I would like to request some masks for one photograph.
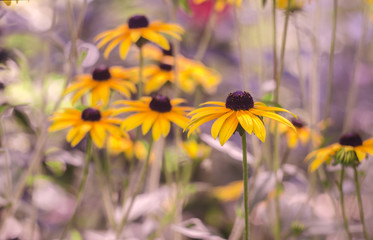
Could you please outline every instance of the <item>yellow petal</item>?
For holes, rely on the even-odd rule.
[[[144,119],[148,116],[148,113],[144,112],[146,113],[138,113],[128,117],[124,120],[122,124],[122,129],[123,127],[125,131],[129,131],[135,128],[136,128],[143,123]]]
[[[176,113],[172,111],[165,114],[165,117],[183,129],[187,127],[189,120],[188,118],[180,114]]]
[[[265,128],[264,127],[263,123],[258,117],[254,115],[249,112],[250,113],[248,113],[253,121],[253,131],[258,138],[263,142],[265,142],[266,132]]]
[[[120,42],[121,41],[125,38],[123,37],[119,37],[115,39],[106,47],[106,48],[104,52],[104,56],[106,59],[110,56],[109,55],[111,52]]]
[[[163,137],[167,137],[168,134],[170,130],[170,123],[163,115],[165,114],[160,114],[157,120],[158,122],[159,120],[162,132]]]
[[[194,120],[189,123],[189,124],[190,125],[185,128],[188,129],[188,137],[189,137],[191,133],[195,131],[199,126],[207,122],[215,119],[220,117],[222,115],[220,114],[213,114],[202,118]]]
[[[238,121],[235,114],[232,114],[225,122],[222,127],[219,133],[219,138],[220,144],[223,146],[225,144],[235,131],[238,125]]]
[[[258,116],[261,116],[270,118],[286,125],[292,129],[296,132],[296,130],[294,126],[290,121],[283,117],[275,113],[265,111],[252,108],[252,109],[248,110],[252,113]]]
[[[121,59],[125,59],[128,53],[129,48],[131,45],[131,40],[130,38],[126,38],[126,40],[125,38],[121,44],[120,43],[120,48],[119,50]]]
[[[169,42],[168,41],[165,37],[160,34],[157,33],[153,31],[148,29],[144,29],[143,33],[142,31],[142,36],[152,42],[155,43],[161,47],[166,50],[169,50],[170,48]]]
[[[143,135],[146,135],[159,115],[159,113],[158,113],[153,112],[149,113],[147,117],[144,120],[142,126],[142,131]]]
[[[366,154],[363,150],[356,148],[355,147],[355,152],[360,162],[364,159],[366,158]]]
[[[95,125],[94,123],[92,130],[91,128],[90,134],[94,143],[100,148],[102,148],[104,144],[106,136],[106,132],[104,127],[99,124],[101,123],[96,123]]]
[[[253,129],[253,121],[250,116],[251,115],[248,115],[246,111],[237,111],[236,114],[238,120],[240,124],[245,130],[246,131],[250,134],[252,133]]]
[[[230,111],[226,113],[218,118],[217,119],[213,124],[211,128],[211,134],[214,139],[216,139],[223,125],[227,118],[231,116],[233,113],[233,111]]]
[[[50,127],[48,130],[50,132],[58,131],[75,125],[78,122],[74,120],[70,120],[72,121],[66,121],[54,122]]]
[[[154,123],[154,125],[152,129],[152,134],[154,141],[158,140],[162,133],[162,127],[160,122],[158,118]]]

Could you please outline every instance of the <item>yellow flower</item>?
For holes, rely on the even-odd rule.
[[[215,0],[215,6],[214,4],[215,11],[220,12],[225,9],[226,6],[229,5],[236,5],[238,8],[241,5],[242,1],[243,0]],[[207,1],[208,0],[194,0],[194,3],[199,4],[200,4]]]
[[[70,108],[56,113],[50,118],[53,122],[49,129],[49,133],[50,132],[58,131],[63,129],[72,127],[69,131],[66,137],[66,141],[71,142],[72,147],[76,146],[85,136],[88,132],[89,133],[95,145],[102,149],[106,138],[106,133],[107,131],[114,135],[117,135],[121,132],[118,126],[122,121],[113,117],[115,111],[111,109],[101,111],[101,110],[94,108],[88,107],[82,111],[75,109]]]
[[[325,162],[330,165],[332,159],[334,159],[339,163],[349,165],[354,164],[358,164],[366,157],[367,153],[373,156],[373,138],[363,142],[361,138],[358,134],[354,133],[348,133],[341,136],[339,143],[335,143],[331,145],[314,151],[310,153],[306,156],[306,161],[313,159],[313,160],[308,169],[313,172],[322,164]]]
[[[178,81],[177,86],[179,86],[181,90],[191,95],[195,90],[197,86],[201,86],[203,90],[210,94],[214,93],[216,91],[217,87],[221,80],[220,76],[217,72],[210,68],[206,67],[203,63],[186,58],[180,54],[177,56],[178,75],[177,77]],[[145,57],[159,62],[158,64],[154,64],[144,67],[145,85],[144,90],[146,94],[157,91],[168,82],[174,83],[175,79],[174,62],[174,58],[172,54],[172,47],[170,51],[166,51],[147,44],[144,47]],[[137,67],[135,71],[140,71]]]
[[[286,125],[296,131],[295,128],[291,122],[278,114],[274,113],[274,111],[278,111],[287,112],[291,114],[288,110],[276,107],[268,107],[264,104],[259,102],[254,103],[252,96],[248,92],[242,91],[238,91],[229,94],[226,100],[226,103],[213,101],[200,104],[205,105],[210,104],[219,106],[207,107],[202,107],[191,112],[187,115],[192,115],[191,121],[187,128],[189,131],[188,136],[201,125],[209,121],[216,119],[211,128],[211,136],[216,139],[218,135],[221,146],[229,139],[236,130],[239,125],[250,134],[253,132],[263,143],[265,141],[266,131],[262,121],[260,117],[268,117]]]
[[[290,0],[290,4],[289,9],[290,12],[295,12],[293,11],[299,10],[303,7],[304,3],[304,0]],[[277,0],[277,8],[284,10],[287,10],[288,8],[288,0]]]
[[[128,23],[120,26],[114,29],[106,31],[102,33],[95,37],[95,41],[99,43],[96,45],[100,48],[107,45],[106,49],[104,53],[105,58],[107,58],[112,50],[120,43],[119,50],[120,56],[123,60],[126,58],[129,48],[132,42],[135,43],[141,39],[145,39],[154,43],[167,50],[170,48],[169,42],[162,34],[170,36],[180,41],[182,36],[180,35],[184,33],[184,29],[180,26],[176,24],[169,24],[158,21],[155,21],[150,23],[146,16],[141,15],[137,15],[129,18]]]
[[[213,195],[220,200],[225,202],[234,201],[238,199],[242,194],[243,190],[243,181],[235,181],[223,186],[215,187],[213,190]]]
[[[281,134],[285,134],[286,135],[287,143],[289,148],[293,148],[297,146],[300,141],[303,145],[307,145],[311,139],[311,135],[313,134],[313,144],[315,147],[320,145],[323,139],[321,135],[316,131],[311,130],[310,128],[306,127],[304,122],[302,120],[293,118],[292,120],[291,118],[291,123],[295,126],[296,130],[296,132],[295,132],[290,128],[284,125],[280,125],[278,126],[278,130]]]
[[[8,6],[10,6],[12,2],[16,1],[17,5],[19,0],[4,0],[4,3]]]
[[[105,105],[109,102],[110,94],[111,89],[115,90],[128,98],[132,97],[131,96],[131,92],[134,93],[136,92],[136,88],[133,82],[126,80],[131,77],[130,72],[122,68],[117,66],[109,68],[105,66],[102,66],[95,68],[92,74],[85,74],[77,76],[76,79],[77,81],[73,83],[65,90],[64,94],[68,94],[72,92],[76,91],[72,99],[73,104],[85,94],[91,91],[91,105],[98,105],[101,101],[101,104]]]
[[[189,140],[183,143],[182,145],[184,150],[191,159],[200,160],[207,158],[210,155],[211,149],[210,147],[202,143],[198,143],[197,141],[193,139],[194,140]]]
[[[132,159],[134,153],[136,158],[137,159],[141,161],[145,161],[147,156],[148,148],[147,144],[143,141],[139,141],[133,142],[128,135],[124,134],[125,135],[121,136],[110,135],[108,139],[108,149],[110,153],[111,154],[116,155],[122,153],[124,153],[127,159]],[[154,153],[151,154],[150,163],[154,158]]]
[[[132,112],[136,113],[128,117],[123,121],[121,126],[126,132],[136,128],[142,124],[142,131],[143,135],[147,134],[152,127],[152,135],[154,140],[156,140],[161,136],[166,137],[170,130],[170,122],[174,123],[181,128],[185,128],[189,120],[185,115],[186,115],[185,111],[189,111],[191,107],[182,107],[178,105],[186,101],[185,100],[178,98],[170,100],[168,97],[158,95],[152,98],[150,97],[144,97],[137,101],[128,101],[124,100],[118,101],[114,104],[123,104],[126,106],[116,111],[119,113],[128,112]]]

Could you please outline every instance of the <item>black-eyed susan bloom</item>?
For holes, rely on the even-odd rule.
[[[215,11],[220,12],[224,10],[227,5],[232,5],[232,6],[236,5],[238,8],[241,5],[242,1],[243,0],[215,0],[215,4],[214,7]],[[199,4],[200,4],[207,1],[208,0],[194,0],[194,3]]]
[[[295,148],[300,142],[303,146],[307,145],[310,141],[312,137],[312,142],[314,147],[315,147],[319,146],[322,142],[323,139],[319,132],[313,130],[307,127],[305,122],[300,119],[293,118],[290,120],[296,130],[296,132],[294,131],[290,128],[284,125],[279,125],[278,128],[279,133],[285,135],[287,140],[287,144],[289,148]]]
[[[339,143],[335,143],[331,145],[314,151],[308,154],[306,158],[306,161],[313,159],[309,167],[310,171],[315,171],[321,164],[325,163],[330,164],[333,159],[336,161],[336,164],[340,163],[345,166],[346,165],[357,166],[365,157],[366,159],[367,154],[373,155],[373,138],[370,139],[363,142],[361,138],[358,134],[354,133],[346,133],[339,138]]]
[[[72,102],[73,104],[79,99],[89,92],[91,92],[91,104],[96,105],[101,104],[106,105],[109,101],[111,90],[114,90],[118,92],[128,98],[130,98],[132,93],[136,93],[136,88],[133,82],[129,81],[131,77],[130,72],[125,69],[121,67],[115,66],[111,67],[102,66],[95,68],[92,74],[85,74],[77,76],[75,81],[65,90],[64,94],[68,94],[72,92],[75,92],[72,98]]]
[[[285,109],[277,107],[269,107],[260,102],[254,103],[252,96],[248,92],[242,91],[238,91],[229,94],[225,103],[213,101],[200,104],[203,105],[214,105],[216,106],[203,107],[195,110],[189,113],[192,117],[187,129],[189,130],[188,136],[190,134],[203,124],[210,121],[215,120],[215,121],[211,128],[211,136],[216,139],[219,136],[220,145],[224,145],[225,143],[232,135],[236,130],[239,125],[250,134],[253,132],[263,143],[265,141],[266,131],[263,123],[261,117],[267,117],[282,123],[296,131],[295,128],[291,122],[283,117],[275,113],[277,111],[292,113]]]
[[[102,33],[95,37],[95,41],[99,43],[97,43],[98,49],[106,45],[107,45],[104,54],[105,58],[107,58],[112,50],[119,44],[119,52],[122,59],[126,58],[129,48],[132,43],[137,43],[141,39],[145,39],[158,45],[164,49],[168,50],[170,49],[170,45],[167,39],[164,35],[167,35],[181,41],[181,36],[184,32],[184,29],[180,26],[176,24],[171,24],[165,23],[158,21],[149,22],[146,16],[141,15],[137,15],[129,18],[128,23],[120,26],[114,29],[106,31]]]
[[[4,3],[8,6],[9,6],[13,3],[16,2],[18,5],[19,0],[3,0]]]
[[[118,135],[121,131],[118,125],[123,121],[113,117],[115,112],[113,109],[101,110],[97,108],[88,107],[81,111],[76,109],[69,108],[55,113],[50,119],[53,122],[49,129],[49,132],[57,131],[68,128],[72,128],[68,132],[66,138],[67,141],[70,142],[72,147],[76,146],[85,136],[89,133],[93,141],[97,147],[102,148],[104,145],[106,139],[107,131],[114,135]]]
[[[137,101],[128,101],[124,100],[118,101],[114,104],[122,104],[125,106],[117,110],[117,113],[133,112],[134,114],[129,116],[123,121],[121,126],[126,132],[136,128],[142,124],[142,132],[144,135],[148,133],[152,127],[152,135],[154,140],[156,140],[161,136],[166,137],[170,130],[170,123],[172,122],[184,129],[187,125],[189,120],[186,116],[186,111],[191,111],[190,107],[179,106],[179,104],[184,103],[185,100],[178,98],[170,100],[167,96],[158,95],[154,97],[143,97]]]

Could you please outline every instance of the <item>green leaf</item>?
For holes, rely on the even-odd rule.
[[[82,236],[81,235],[78,231],[74,229],[75,230],[71,230],[70,235],[70,239],[73,240],[83,240]]]
[[[4,104],[0,105],[0,117],[2,115],[4,111],[12,107],[12,106],[7,103],[2,103]]]
[[[18,123],[20,123],[24,128],[25,126],[26,131],[30,133],[34,133],[34,131],[31,126],[31,122],[26,113],[25,113],[21,110],[16,107],[15,106],[13,113],[13,115]]]
[[[54,175],[58,177],[62,176],[65,172],[66,168],[66,166],[63,162],[57,161],[53,161],[53,160],[51,161],[46,161],[45,163],[47,167]]]
[[[189,14],[191,13],[191,10],[188,3],[188,0],[179,0],[179,3],[180,5],[188,15]]]
[[[177,151],[168,149],[170,150],[168,150],[165,151],[165,168],[168,173],[172,173],[176,171],[178,167],[178,161],[179,155],[178,157]]]

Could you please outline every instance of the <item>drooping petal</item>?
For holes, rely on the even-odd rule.
[[[96,124],[94,124],[92,130],[91,128],[90,134],[94,143],[100,148],[102,148],[104,144],[106,137],[106,131],[104,127],[98,123]]]
[[[150,129],[153,125],[153,124],[159,115],[159,113],[154,112],[150,112],[147,117],[147,118],[144,119],[142,126],[142,131],[143,135],[147,134]]]
[[[214,114],[201,118],[197,119],[193,121],[191,121],[184,131],[187,129],[188,129],[188,134],[187,136],[189,137],[191,133],[195,131],[199,126],[207,122],[215,119],[220,117],[222,115],[220,114]]]
[[[263,142],[265,142],[266,132],[266,131],[264,127],[263,122],[255,115],[249,112],[248,113],[253,121],[253,131],[258,138]]]
[[[148,115],[148,113],[146,112],[141,112],[128,117],[124,120],[122,124],[122,129],[123,127],[125,131],[129,131],[135,128],[136,128],[141,125]]]
[[[283,117],[275,113],[265,111],[252,108],[252,109],[248,110],[252,113],[258,116],[261,116],[270,118],[286,125],[292,129],[296,132],[296,130],[294,126],[290,121]]]
[[[161,128],[163,137],[167,137],[168,134],[170,130],[170,122],[162,115],[164,114],[160,114],[158,118],[158,120],[160,123]]]
[[[216,139],[223,125],[227,118],[231,116],[234,112],[232,111],[230,111],[226,113],[218,118],[216,119],[211,128],[211,134],[214,139]]]
[[[246,131],[250,134],[252,133],[253,129],[253,121],[250,116],[251,115],[247,114],[247,111],[237,111],[236,114],[238,120],[240,124],[245,130]]]
[[[238,125],[238,121],[235,114],[232,114],[224,123],[219,133],[219,141],[222,146],[225,144],[235,131]]]
[[[155,43],[161,47],[166,50],[169,50],[170,48],[169,42],[168,41],[165,37],[160,34],[159,34],[154,31],[148,29],[144,29],[143,33],[142,31],[142,36],[150,41]]]
[[[127,39],[124,39],[120,45],[120,46],[119,50],[121,59],[125,59],[128,53],[129,49],[129,48],[131,45],[131,39],[129,38],[125,38]]]

